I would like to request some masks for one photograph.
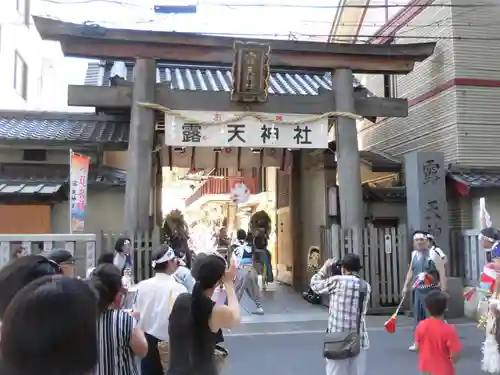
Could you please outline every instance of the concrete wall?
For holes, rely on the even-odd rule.
[[[105,232],[111,232],[118,233],[122,231],[124,214],[124,188],[116,187],[98,191],[90,189],[88,193],[88,202],[85,220],[85,233],[94,233],[99,234],[101,230]],[[53,205],[51,216],[52,228],[52,233],[68,233],[69,229],[69,225],[68,218],[69,210],[67,201]]]
[[[0,16],[0,67],[0,109],[15,109],[50,110],[66,108],[67,90],[64,79],[61,77],[63,57],[59,44],[55,42],[46,42],[42,41],[31,19],[29,26],[24,24],[24,17],[16,10],[16,1],[3,1]],[[28,67],[28,75],[27,100],[23,99],[14,88],[15,54],[16,50]]]

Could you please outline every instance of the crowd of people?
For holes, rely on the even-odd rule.
[[[0,375],[33,375],[41,373],[48,375],[203,375],[216,375],[218,371],[218,356],[225,357],[228,353],[224,346],[223,330],[232,328],[240,322],[240,301],[245,292],[255,304],[257,314],[264,314],[257,274],[266,274],[265,269],[271,264],[265,236],[238,230],[235,242],[231,245],[230,260],[218,254],[199,254],[187,262],[183,239],[171,240],[175,233],[153,254],[152,264],[154,276],[135,285],[136,299],[132,310],[123,309],[123,300],[128,290],[124,282],[130,270],[131,241],[126,238],[119,239],[113,251],[101,254],[96,267],[88,272],[84,280],[74,276],[75,257],[65,249],[55,249],[43,255],[18,256],[0,270]],[[416,231],[413,236],[413,249],[403,290],[413,293],[414,342],[409,349],[418,352],[418,367],[423,374],[452,375],[461,350],[461,346],[455,328],[444,320],[447,303],[445,266],[448,259],[426,231]],[[370,345],[366,323],[366,315],[372,288],[361,276],[362,264],[358,255],[350,253],[340,260],[328,259],[311,278],[310,289],[315,295],[329,295],[329,314],[323,352],[326,362],[326,375],[365,375],[367,352]],[[491,312],[485,343],[494,340],[494,356],[486,348],[482,369],[493,374],[500,369],[496,324],[500,316],[500,283],[487,287],[493,292],[490,300]],[[484,245],[492,254],[491,268],[500,269],[500,233],[492,228],[482,231]],[[222,289],[226,300],[216,304],[213,299],[214,292]]]
[[[134,285],[132,277],[131,239],[119,238],[112,252],[104,252],[99,256],[96,267],[88,270],[84,279],[75,276],[75,263],[78,259],[66,249],[56,249],[37,255],[20,254],[0,270],[0,375],[33,375],[41,373],[48,375],[217,375],[219,359],[229,355],[223,344],[223,330],[234,327],[240,320],[240,301],[245,292],[256,305],[256,314],[264,314],[258,282],[258,272],[266,276],[263,281],[272,280],[271,261],[266,236],[258,233],[256,237],[240,229],[234,242],[229,245],[230,251],[224,254],[210,253],[193,255],[187,245],[186,232],[178,230],[180,222],[178,216],[171,223],[164,244],[155,251],[152,257],[153,276]],[[135,296],[132,309],[125,309],[124,302],[133,290]],[[213,301],[214,291],[222,292],[225,298],[219,304]]]
[[[214,254],[200,256],[193,265],[191,272],[195,281],[191,292],[174,277],[181,261],[170,245],[162,245],[153,255],[154,276],[137,284],[138,291],[134,311],[122,310],[121,300],[126,292],[123,283],[125,264],[115,262],[121,252],[101,254],[97,266],[83,280],[74,276],[74,257],[66,250],[55,250],[44,255],[27,255],[14,259],[0,270],[0,318],[2,323],[0,333],[0,374],[17,375],[32,375],[41,373],[49,375],[139,375],[162,375],[166,372],[171,375],[198,374],[215,375],[217,371],[214,356],[216,345],[222,341],[222,329],[234,327],[240,320],[240,308],[233,281],[236,275],[236,267],[233,262],[228,268],[225,258]],[[226,304],[215,305],[211,298],[214,290],[223,284],[227,300]],[[159,342],[168,342],[169,361],[165,369],[159,354]]]

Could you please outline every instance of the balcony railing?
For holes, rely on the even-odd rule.
[[[255,177],[226,177],[222,179],[211,179],[207,180],[190,196],[185,200],[186,207],[192,204],[199,199],[207,195],[228,195],[228,199],[231,191],[234,186],[238,183],[244,183],[249,190],[251,194],[258,194],[258,179]]]

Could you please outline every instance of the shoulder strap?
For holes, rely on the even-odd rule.
[[[357,323],[357,330],[358,336],[360,333],[361,319],[363,312],[364,306],[364,300],[367,293],[367,284],[364,280],[360,279],[359,278],[360,283],[359,294],[358,310]]]

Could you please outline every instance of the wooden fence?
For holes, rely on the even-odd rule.
[[[97,252],[98,256],[105,251],[113,251],[115,243],[119,237],[126,237],[130,238],[134,249],[132,253],[133,263],[133,275],[136,282],[143,280],[152,276],[153,275],[152,264],[151,266],[153,252],[161,245],[161,238],[159,228],[149,233],[135,233],[131,235],[127,235],[126,233],[101,233]]]
[[[470,286],[476,285],[483,267],[489,259],[489,253],[485,251],[479,239],[479,230],[472,230],[452,231],[450,238],[450,253],[449,272],[451,276],[458,277],[462,277],[465,285]]]
[[[375,313],[385,311],[387,307],[392,307],[398,304],[401,298],[401,292],[406,274],[411,252],[411,239],[407,238],[407,231],[404,225],[394,228],[377,228],[369,226],[358,231],[344,229],[336,224],[329,228],[325,227],[320,227],[321,247],[323,251],[323,260],[334,257],[340,259],[348,252],[358,253],[362,258],[364,266],[362,275],[372,286],[371,310]],[[450,231],[450,245],[447,269],[448,276],[462,278],[465,285],[472,286],[476,285],[481,272],[489,257],[489,253],[485,251],[479,239],[479,230]]]
[[[370,284],[372,288],[372,294],[370,304],[370,312],[375,313],[386,313],[394,310],[394,306],[398,305],[401,299],[401,293],[411,253],[407,236],[406,226],[402,225],[391,228],[377,228],[370,226],[358,230],[344,229],[337,225],[328,228],[320,227],[321,245],[324,252],[323,257],[326,259],[334,257],[340,259],[347,253],[351,252],[359,254],[363,263],[362,275]]]

